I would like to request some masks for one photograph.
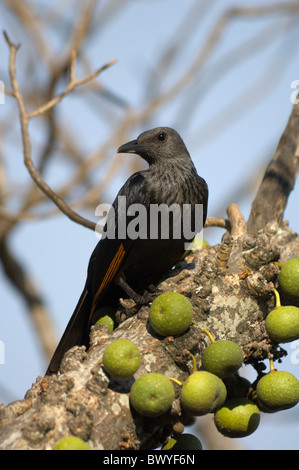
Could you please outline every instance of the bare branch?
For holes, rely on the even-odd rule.
[[[7,6],[15,15],[21,22],[25,29],[33,38],[33,42],[39,53],[39,57],[47,64],[52,68],[55,63],[56,58],[48,46],[47,40],[44,36],[44,32],[42,27],[39,21],[38,17],[27,1],[20,2],[17,0],[4,0]]]
[[[40,173],[34,165],[31,156],[31,147],[28,127],[30,119],[34,117],[42,114],[58,103],[61,99],[72,91],[75,87],[83,84],[93,79],[110,66],[116,62],[114,61],[110,62],[89,75],[80,79],[76,79],[74,73],[75,67],[76,53],[72,53],[71,72],[71,79],[65,91],[52,100],[31,113],[27,113],[25,105],[16,76],[16,70],[15,66],[16,54],[20,46],[11,42],[5,31],[4,36],[9,47],[10,51],[9,67],[11,82],[14,94],[18,104],[20,115],[22,134],[24,157],[24,163],[31,176],[37,185],[43,192],[47,196],[57,205],[62,212],[75,222],[95,231],[96,224],[81,216],[72,210],[59,195],[52,190],[43,179]]]
[[[227,207],[227,212],[229,219],[231,227],[231,236],[235,239],[239,238],[240,236],[244,236],[247,234],[247,230],[246,223],[244,217],[240,211],[238,205],[234,203],[232,203]]]
[[[223,218],[209,217],[208,219],[207,217],[205,224],[205,228],[210,227],[218,227],[223,228],[228,230],[230,227],[230,225],[229,220]]]
[[[236,18],[258,17],[266,15],[285,13],[291,14],[299,11],[299,2],[284,2],[273,5],[250,7],[240,7],[230,8],[223,13],[215,23],[203,46],[189,67],[185,72],[166,92],[164,91],[153,98],[141,112],[139,119],[144,120],[148,119],[158,108],[169,102],[181,93],[198,75],[216,47],[229,24]]]
[[[246,235],[234,241],[235,251],[228,252],[226,267],[219,273],[220,244],[192,252],[186,262],[158,285],[160,292],[176,291],[186,295],[191,301],[194,311],[194,322],[186,332],[178,337],[158,339],[147,326],[149,307],[144,305],[137,315],[128,318],[109,335],[103,327],[95,327],[90,331],[91,346],[87,352],[81,347],[75,347],[67,352],[61,364],[60,374],[49,377],[39,377],[24,399],[1,409],[0,443],[1,449],[50,449],[63,436],[74,434],[88,442],[92,449],[116,450],[133,449],[153,449],[164,438],[171,433],[173,425],[178,422],[185,423],[186,415],[181,407],[178,387],[171,411],[151,421],[133,412],[130,406],[130,388],[134,379],[148,372],[156,372],[184,381],[193,370],[189,350],[195,357],[199,368],[201,364],[201,348],[199,342],[202,327],[208,329],[216,339],[224,338],[238,343],[243,350],[245,363],[253,364],[268,357],[270,352],[277,360],[286,354],[278,345],[271,343],[265,330],[262,312],[266,315],[274,306],[273,286],[279,270],[273,261],[289,255],[286,241],[293,240],[299,253],[299,238],[289,228],[276,226],[266,229],[251,240],[255,249],[245,243],[247,239]],[[107,344],[124,336],[138,346],[141,353],[141,365],[133,378],[119,381],[107,375],[100,362]],[[245,264],[244,270],[237,273],[232,269],[235,265],[229,262],[232,255],[236,256],[238,251]],[[119,309],[117,315],[125,315],[124,310]],[[198,296],[199,286],[203,287]]]
[[[92,80],[105,70],[117,62],[117,60],[114,60],[106,64],[87,76],[80,79],[76,79],[75,74],[75,66],[77,53],[74,49],[71,55],[70,76],[70,80],[68,85],[66,89],[61,93],[48,102],[41,106],[37,109],[31,112],[27,113],[27,118],[30,119],[43,114],[50,109],[60,102],[63,98],[73,91],[75,87],[82,85]]]
[[[269,221],[281,222],[283,218],[289,195],[294,186],[299,169],[299,154],[298,150],[299,146],[299,105],[295,104],[288,122],[279,142],[273,158],[267,168],[256,197],[252,205],[251,212],[247,224],[249,233],[254,233],[263,228]]]

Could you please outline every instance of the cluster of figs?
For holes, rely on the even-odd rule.
[[[225,436],[233,438],[248,436],[256,430],[260,423],[261,412],[272,413],[294,407],[299,401],[299,380],[288,371],[274,369],[273,359],[269,358],[269,372],[259,374],[256,381],[252,384],[238,373],[244,359],[242,350],[238,344],[226,339],[215,340],[209,331],[202,329],[207,338],[206,345],[201,356],[201,369],[197,369],[194,356],[190,353],[193,363],[193,371],[184,382],[162,374],[151,372],[136,376],[130,391],[130,404],[134,411],[152,420],[170,411],[174,400],[178,398],[185,413],[194,416],[202,416],[212,412],[216,429]],[[274,344],[286,343],[299,339],[299,308],[293,304],[299,301],[299,258],[293,258],[282,265],[278,280],[278,290],[274,289],[276,307],[266,316],[265,325],[269,337]],[[163,337],[180,335],[189,328],[193,317],[193,308],[191,302],[184,295],[174,292],[168,292],[160,295],[152,302],[149,314],[149,323],[154,332]],[[101,363],[106,372],[112,377],[120,380],[132,377],[138,370],[142,361],[142,356],[138,347],[129,339],[117,339],[110,343],[104,351]],[[196,436],[183,432],[184,426],[175,429],[162,446],[162,450],[202,450],[202,444]],[[75,448],[85,450],[89,449],[88,444],[75,436],[68,436],[61,439],[53,449],[60,450]],[[96,312],[94,324],[107,325],[109,333],[114,330],[113,312]],[[288,305],[282,307],[279,292],[292,301]]]

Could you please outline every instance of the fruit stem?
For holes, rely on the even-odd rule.
[[[183,385],[183,382],[179,381],[179,380],[172,377],[169,377],[169,381],[170,380],[176,383],[181,386]]]
[[[276,300],[276,308],[281,307],[280,296],[277,290],[274,287],[274,292]]]
[[[281,267],[285,264],[284,263],[278,262],[274,262],[274,264],[278,266],[279,268],[283,268]]]
[[[215,342],[214,338],[211,333],[207,330],[205,329],[201,329],[201,332],[205,333],[210,339],[213,344]]]
[[[190,355],[192,359],[193,365],[193,373],[196,372],[197,372],[197,367],[195,358],[192,353],[189,352]]]
[[[270,372],[275,372],[276,370],[274,366],[274,363],[272,358],[269,358],[270,366],[270,371],[268,372],[272,373]]]

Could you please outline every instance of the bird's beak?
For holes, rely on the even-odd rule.
[[[117,153],[138,153],[138,143],[137,139],[136,139],[124,144],[118,148]]]

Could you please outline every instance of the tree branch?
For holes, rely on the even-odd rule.
[[[23,399],[0,409],[0,449],[51,449],[58,439],[69,434],[76,435],[87,441],[92,449],[150,449],[158,446],[172,431],[172,427],[179,422],[188,423],[190,419],[181,407],[179,398],[180,387],[176,385],[176,397],[170,412],[158,418],[149,420],[138,415],[130,409],[129,394],[133,379],[118,381],[108,376],[100,363],[105,347],[113,340],[123,337],[132,341],[140,348],[142,358],[141,365],[134,377],[150,372],[158,372],[183,382],[192,370],[189,350],[194,355],[199,368],[201,363],[201,328],[208,329],[216,339],[229,339],[239,344],[243,351],[245,363],[256,365],[272,354],[275,359],[280,359],[287,353],[270,341],[265,330],[264,319],[275,303],[273,292],[279,270],[274,261],[290,257],[290,253],[299,255],[299,237],[286,226],[269,226],[255,236],[250,238],[240,230],[240,218],[236,207],[232,206],[228,213],[235,213],[230,222],[233,232],[240,235],[232,240],[232,250],[227,252],[226,262],[220,255],[225,241],[220,245],[210,246],[194,251],[157,286],[161,292],[177,291],[188,297],[193,306],[194,322],[186,332],[178,337],[164,339],[155,335],[148,325],[149,306],[143,306],[135,316],[128,318],[126,307],[131,307],[131,301],[123,301],[116,314],[118,319],[125,319],[110,336],[104,327],[92,327],[90,349],[86,353],[83,347],[76,347],[67,352],[62,362],[59,376],[39,377]],[[245,266],[242,272],[236,273],[231,258],[235,259],[238,254]]]
[[[217,227],[222,228],[229,229],[230,225],[229,220],[222,218],[212,217],[208,217],[206,220],[205,224],[205,228],[210,227]]]
[[[245,221],[237,206],[232,203],[227,210],[229,220],[212,218],[207,219],[206,226],[219,226],[228,230],[220,244],[191,253],[159,286],[161,291],[175,291],[185,294],[192,303],[194,311],[194,323],[186,333],[179,337],[162,339],[153,334],[147,323],[149,308],[145,305],[136,316],[128,318],[127,311],[128,301],[122,301],[117,314],[120,324],[110,337],[102,327],[93,328],[91,332],[91,347],[87,352],[77,347],[68,352],[63,361],[60,375],[44,378],[40,377],[26,395],[25,399],[0,408],[0,447],[4,449],[51,449],[56,441],[64,435],[74,434],[89,442],[92,449],[137,449],[154,447],[172,431],[172,427],[177,421],[186,422],[188,418],[180,407],[178,387],[175,401],[169,414],[156,420],[144,419],[132,412],[129,405],[129,391],[132,380],[118,382],[108,377],[99,363],[106,345],[115,339],[125,337],[135,342],[142,354],[142,364],[135,377],[148,372],[160,372],[184,381],[191,369],[189,350],[194,354],[199,365],[201,361],[200,331],[203,327],[210,330],[216,339],[231,339],[242,347],[245,362],[255,365],[272,354],[277,359],[283,357],[285,352],[271,342],[265,332],[264,318],[274,305],[273,288],[277,281],[278,268],[274,261],[299,255],[299,240],[295,233],[286,226],[272,223],[265,227],[265,213],[260,219],[262,231],[252,230],[252,236],[248,236]],[[116,142],[122,132],[126,132],[131,126],[142,123],[162,105],[169,102],[189,85],[210,56],[230,21],[236,17],[259,15],[286,11],[288,13],[298,11],[299,3],[282,3],[269,6],[228,10],[217,22],[204,47],[184,75],[178,79],[170,90],[153,98],[140,113],[128,110],[117,130],[107,143]],[[16,98],[20,112],[25,164],[33,179],[46,196],[52,200],[60,210],[77,223],[93,228],[96,225],[79,216],[46,184],[32,162],[30,141],[28,128],[30,119],[41,115],[51,109],[76,87],[94,78],[93,73],[78,81],[75,76],[76,53],[72,53],[70,80],[66,90],[31,112],[27,112],[16,76],[15,61],[18,47],[5,35],[10,51],[10,73],[13,91],[7,93]],[[281,184],[278,199],[290,190],[291,184],[291,165],[283,177],[288,184]],[[297,153],[295,122],[291,142],[287,144],[282,153],[288,148],[293,155]],[[273,197],[276,193],[273,187],[266,197],[273,212]],[[285,155],[275,169],[278,180],[280,164],[285,163]],[[85,34],[84,21],[82,35],[79,30],[77,36],[79,43]],[[88,23],[92,17],[90,8],[85,18]],[[94,72],[98,76],[110,63]],[[104,145],[101,152],[107,152]]]
[[[65,91],[34,111],[28,113],[22,96],[16,76],[16,70],[15,66],[16,54],[20,46],[11,42],[6,32],[3,33],[10,50],[9,69],[13,92],[18,104],[20,116],[22,135],[24,157],[24,161],[26,168],[37,185],[48,198],[52,200],[61,211],[69,218],[75,222],[95,231],[96,223],[81,216],[71,209],[67,203],[44,181],[40,173],[35,166],[31,157],[31,147],[28,127],[30,119],[46,112],[58,103],[76,87],[80,85],[84,84],[98,76],[101,72],[111,66],[115,61],[110,62],[89,75],[81,79],[76,79],[75,74],[76,51],[73,51],[71,61],[71,70],[70,81]]]
[[[295,104],[285,129],[281,137],[274,155],[267,168],[255,199],[252,204],[251,211],[247,224],[248,232],[252,234],[263,228],[268,222],[273,221],[280,223],[282,221],[284,213],[290,193],[293,189],[299,169],[299,105]]]
[[[68,85],[66,89],[61,93],[46,103],[35,110],[26,114],[29,120],[30,119],[45,113],[46,112],[57,104],[66,96],[73,91],[75,87],[85,84],[95,78],[101,73],[108,68],[115,64],[118,60],[114,60],[106,64],[87,76],[80,79],[75,78],[75,68],[77,53],[74,49],[71,54],[70,75],[70,80]]]

